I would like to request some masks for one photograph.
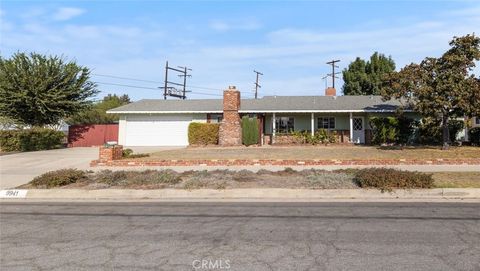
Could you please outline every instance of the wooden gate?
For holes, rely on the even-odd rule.
[[[68,147],[83,147],[100,146],[104,144],[108,141],[118,141],[118,124],[96,124],[94,125],[75,125],[69,126],[68,135]]]

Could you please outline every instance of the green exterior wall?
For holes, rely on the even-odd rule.
[[[318,117],[335,117],[335,130],[350,130],[349,119],[349,113],[314,113],[314,129],[317,130],[318,128]],[[300,131],[304,130],[311,131],[311,113],[276,113],[276,117],[294,117],[294,127],[295,131]],[[352,113],[353,117],[357,117],[360,116],[364,117],[365,125],[365,129],[371,129],[368,119],[371,117],[384,117],[395,116],[395,113]],[[272,124],[273,114],[269,113],[265,117],[265,134],[272,134]],[[414,113],[404,113],[407,117],[419,120],[422,117],[418,114]]]

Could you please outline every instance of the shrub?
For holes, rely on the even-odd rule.
[[[26,130],[21,130],[19,135],[20,147],[22,151],[29,151],[46,150],[51,149],[58,148],[62,146],[62,141],[66,135],[63,132],[45,128],[33,128]]]
[[[200,189],[205,188],[209,185],[206,182],[199,179],[191,179],[184,182],[183,188],[189,190]]]
[[[110,186],[144,185],[172,184],[178,184],[181,180],[180,176],[176,172],[169,170],[156,170],[134,171],[120,171],[102,170],[96,174],[96,180],[97,182],[106,184]]]
[[[128,183],[131,184],[143,185],[146,184],[178,184],[181,180],[180,176],[175,172],[171,170],[159,170],[161,171],[153,170],[147,170],[142,172],[134,171],[127,171]]]
[[[125,171],[119,171],[103,170],[99,172],[98,172],[95,177],[97,182],[106,184],[110,186],[121,185],[126,185],[128,177]]]
[[[70,184],[88,180],[88,177],[85,171],[73,169],[60,169],[62,170],[51,171],[34,178],[29,184],[37,188],[50,188],[64,186]]]
[[[122,151],[122,158],[136,158],[149,157],[150,155],[145,153],[141,153],[133,154],[133,150],[128,148],[123,150]]]
[[[434,120],[430,118],[424,118],[421,122],[418,128],[418,135],[417,142],[423,144],[441,144],[443,140],[443,134],[441,124],[439,120]],[[450,141],[455,142],[458,134],[464,127],[464,122],[460,120],[449,120],[448,125],[449,127]]]
[[[234,181],[239,182],[252,182],[256,180],[256,175],[254,172],[247,170],[239,170],[241,171],[234,172],[232,178]]]
[[[0,131],[0,144],[3,151],[30,151],[45,150],[57,148],[62,146],[62,141],[66,135],[63,132],[45,128],[31,128],[33,129],[18,130],[14,130]]]
[[[331,132],[325,129],[320,129],[316,131],[310,143],[314,145],[320,143],[322,144],[335,143],[337,139],[336,135],[336,131],[333,131]]]
[[[480,127],[476,127],[469,130],[469,138],[470,142],[478,146],[480,145]]]
[[[8,152],[15,151],[19,151],[20,149],[20,143],[17,130],[1,130],[0,133],[0,147],[2,151]]]
[[[133,152],[133,150],[129,148],[125,148],[127,149],[123,149],[122,152],[122,157],[127,158],[125,157],[129,157]]]
[[[404,118],[406,117],[373,117],[369,119],[370,125],[372,128],[372,144],[383,144],[388,143],[407,144],[413,140],[412,136],[414,131],[416,122],[412,119]]]
[[[431,188],[433,185],[433,179],[431,174],[407,171],[385,168],[367,168],[356,171],[355,176],[355,180],[359,186],[365,188],[372,187],[379,188],[383,191],[385,190],[390,191],[394,188]]]
[[[259,133],[257,119],[255,118],[251,118],[247,116],[243,116],[245,117],[242,117],[242,143],[247,146],[257,144],[258,142],[259,137]]]
[[[337,131],[331,131],[331,132],[325,129],[320,129],[315,132],[313,136],[312,136],[311,132],[307,131],[292,131],[291,134],[298,142],[299,143],[305,144],[306,143],[314,145],[321,144],[335,143],[337,141],[336,132]]]
[[[188,139],[190,145],[201,145],[218,144],[219,130],[219,123],[201,123],[191,122],[188,128]]]
[[[397,130],[398,124],[398,120],[393,117],[373,117],[369,119],[372,130],[372,143],[377,144],[393,143],[396,142],[398,132]]]
[[[353,181],[353,177],[351,174],[336,172],[332,172],[317,170],[307,170],[302,174],[306,174],[306,179],[310,188],[318,188],[326,189],[337,188],[358,188]]]

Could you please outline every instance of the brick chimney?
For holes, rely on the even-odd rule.
[[[228,90],[224,90],[223,99],[223,119],[220,125],[219,130],[219,145],[226,146],[234,146],[242,144],[242,137],[241,122],[239,113],[240,105],[240,93],[235,86],[229,86]]]
[[[336,96],[336,89],[332,87],[327,87],[325,90],[325,96]]]

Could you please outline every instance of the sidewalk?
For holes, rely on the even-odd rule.
[[[437,201],[441,202],[445,201],[452,202],[459,201],[480,202],[480,189],[470,188],[465,189],[455,188],[426,189],[396,190],[392,192],[382,192],[376,189],[324,189],[320,190],[306,189],[235,189],[219,190],[207,189],[189,190],[173,189],[151,190],[116,189],[87,190],[77,189],[36,189],[28,190],[25,198],[13,199],[1,199],[0,202],[39,201],[160,201],[227,201],[250,202],[311,202],[334,201],[356,201],[360,202],[369,201],[426,202]]]

